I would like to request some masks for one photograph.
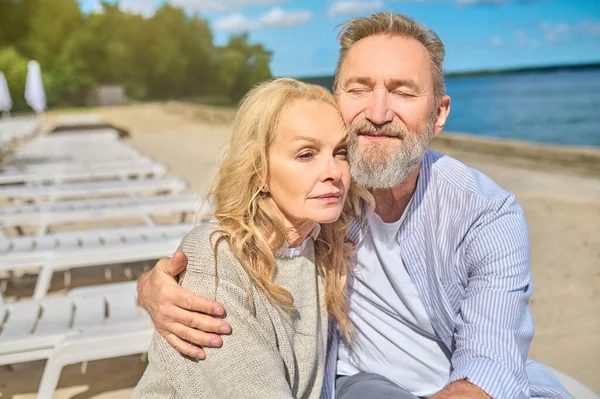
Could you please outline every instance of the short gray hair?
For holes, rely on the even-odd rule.
[[[390,12],[375,13],[369,17],[363,17],[352,19],[341,26],[338,37],[341,48],[335,74],[333,89],[337,89],[339,73],[342,65],[351,47],[360,40],[375,35],[387,35],[413,38],[420,42],[427,50],[430,57],[434,83],[434,96],[436,105],[445,93],[443,62],[445,57],[445,47],[436,33],[427,27],[404,15]]]

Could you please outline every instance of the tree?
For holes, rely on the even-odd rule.
[[[65,41],[73,35],[82,25],[84,21],[79,5],[76,0],[37,0],[30,14],[29,35],[27,42],[27,50],[24,55],[37,60],[43,68],[53,71],[58,54],[60,54],[64,47]]]
[[[23,57],[12,47],[5,47],[0,50],[0,71],[3,72],[6,78],[13,104],[12,111],[19,111],[27,109],[27,106],[24,97],[27,68],[27,60]]]
[[[29,38],[31,19],[31,15],[38,0],[0,0],[0,48],[9,47],[13,47],[19,54],[26,54],[27,39]]]
[[[213,35],[206,20],[197,15],[188,15],[180,8],[165,3],[150,19],[123,11],[118,2],[101,1],[99,11],[83,14],[77,0],[0,0],[0,67],[4,68],[15,99],[14,110],[22,110],[26,108],[21,96],[24,87],[27,60],[34,59],[41,64],[49,106],[83,105],[90,90],[101,84],[120,84],[125,88],[128,96],[135,100],[183,98],[207,95],[225,96],[236,102],[256,83],[271,77],[270,65],[271,53],[259,44],[249,44],[247,35],[233,36],[225,47],[216,47],[213,43]]]
[[[244,34],[232,37],[222,51],[221,61],[225,70],[221,75],[223,82],[228,89],[229,95],[232,101],[237,102],[241,99],[246,92],[256,84],[269,78],[272,76],[269,65],[272,53],[264,48],[261,44],[248,44],[248,33]]]
[[[215,49],[213,45],[213,36],[207,21],[196,16],[189,20],[184,27],[183,37],[181,43],[181,52],[188,55],[188,61],[185,74],[186,78],[185,91],[186,96],[194,95],[209,94],[221,90],[216,79],[219,67]]]

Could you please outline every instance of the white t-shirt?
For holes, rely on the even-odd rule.
[[[368,230],[358,249],[357,256],[358,265],[353,283],[350,318],[355,328],[355,340],[351,345],[341,339],[338,354],[337,374],[342,375],[351,375],[361,372],[377,373],[384,376],[418,396],[430,396],[443,388],[447,382],[450,374],[450,355],[442,342],[437,338],[418,292],[405,267],[398,239],[398,232],[404,220],[404,216],[394,223],[385,223],[376,213],[370,217]]]

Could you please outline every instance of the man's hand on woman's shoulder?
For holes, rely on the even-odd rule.
[[[176,278],[187,266],[187,258],[182,251],[177,251],[172,258],[161,258],[152,269],[142,274],[138,280],[138,299],[141,306],[148,311],[156,329],[177,351],[188,356],[199,359],[204,359],[206,355],[201,347],[220,347],[223,343],[221,337],[217,334],[227,334],[231,332],[230,324],[219,318],[224,315],[224,308],[218,303],[207,298],[198,296],[178,285]]]

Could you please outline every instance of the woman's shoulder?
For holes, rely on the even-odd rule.
[[[179,248],[185,252],[194,252],[191,250],[200,249],[204,249],[212,246],[213,238],[215,234],[218,234],[218,224],[213,222],[206,222],[208,223],[203,223],[195,227],[185,235]]]
[[[244,283],[244,280],[240,274],[244,270],[231,251],[227,241],[223,239],[217,223],[210,222],[198,225],[185,236],[179,248],[183,251],[188,259],[187,270],[199,272],[210,275],[218,274],[219,278],[223,278],[235,282]]]

